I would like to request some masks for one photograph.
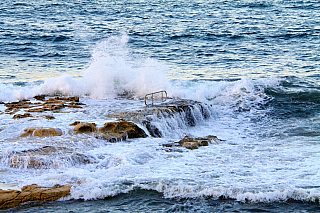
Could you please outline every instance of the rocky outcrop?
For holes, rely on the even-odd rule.
[[[29,136],[42,137],[56,136],[60,136],[62,135],[62,131],[60,129],[50,128],[28,128],[23,131],[26,131],[19,136],[21,137],[25,137]]]
[[[192,138],[187,136],[186,136],[181,140],[178,142],[167,144],[163,145],[166,147],[183,147],[190,150],[197,149],[202,146],[207,146],[211,143],[216,143],[224,141],[224,140],[219,139],[217,136],[208,135],[210,136]]]
[[[29,113],[26,113],[22,114],[15,114],[13,117],[13,119],[17,119],[34,117],[37,118],[35,117],[40,117],[50,120],[55,119],[55,117],[51,115],[46,115],[34,116]]]
[[[24,203],[30,202],[53,201],[57,200],[63,197],[66,197],[70,195],[71,185],[56,185],[53,187],[42,187],[34,184],[32,185],[25,186],[20,190],[22,191],[14,190],[1,190],[0,188],[0,209],[7,209],[19,206]]]
[[[105,123],[104,126],[98,129],[97,128],[95,123],[83,122],[76,121],[70,124],[69,126],[75,126],[74,129],[75,132],[80,134],[85,133],[89,133],[96,132],[98,138],[100,138],[113,142],[125,140],[129,138],[142,138],[147,137],[146,133],[139,127],[135,124],[134,123],[123,120],[117,120],[119,121]]]
[[[31,113],[41,113],[45,111],[50,111],[57,112],[65,108],[82,108],[81,104],[82,105],[86,105],[84,104],[79,102],[79,97],[59,97],[59,96],[46,99],[47,98],[43,95],[39,95],[34,97],[34,99],[38,101],[38,102],[27,100],[23,100],[15,102],[6,103],[5,106],[7,107],[5,111],[8,114],[14,114],[19,111],[22,110],[26,112],[25,114],[17,115],[16,114],[13,118],[15,119],[27,117],[31,117],[30,112]],[[30,115],[30,116],[26,116],[26,115]]]
[[[29,113],[25,113],[23,114],[17,114],[13,116],[13,119],[17,119],[29,117],[31,117],[33,116]]]
[[[112,122],[108,122],[104,124],[104,127],[101,127],[99,130],[100,133],[102,138],[112,142],[124,140],[131,138],[142,138],[147,137],[146,133],[139,127],[135,124],[134,123],[123,120],[119,120],[119,121]]]
[[[93,123],[82,122],[77,124],[76,124],[74,128],[74,131],[77,133],[81,133],[79,134],[86,133],[95,132],[97,130],[96,125],[97,124]]]
[[[161,131],[154,123],[155,120],[162,120],[162,122],[166,122],[165,119],[168,118],[173,118],[176,116],[187,126],[195,126],[199,120],[208,119],[211,115],[210,106],[203,103],[191,100],[179,99],[177,100],[171,100],[161,104],[150,106],[129,111],[122,111],[114,113],[107,115],[108,118],[113,118],[122,119],[135,122],[140,124],[146,127],[152,137],[161,137],[164,135]]]

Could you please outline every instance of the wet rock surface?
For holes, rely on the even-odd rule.
[[[107,115],[108,118],[117,119],[116,121],[106,122],[103,127],[98,128],[95,123],[75,121],[69,125],[71,129],[69,133],[74,134],[92,133],[93,136],[112,142],[122,141],[133,138],[144,138],[148,136],[147,132],[153,137],[163,137],[163,132],[156,126],[154,121],[178,116],[182,119],[186,126],[195,126],[199,115],[204,119],[208,118],[211,116],[207,106],[199,102],[188,100],[172,100],[161,104],[151,106],[147,106],[134,110],[118,112]],[[3,157],[10,168],[37,169],[48,169],[62,166],[63,168],[68,167],[68,164],[73,165],[93,164],[97,163],[95,158],[79,153],[79,150],[73,150],[69,147],[44,146],[43,147],[21,151],[14,151]],[[49,120],[55,117],[43,114],[47,111],[58,112],[66,108],[82,108],[83,103],[80,103],[78,97],[58,97],[50,98],[41,95],[33,97],[36,101],[23,100],[17,102],[5,103],[6,108],[5,113],[9,114],[13,114],[13,119],[18,119],[42,117]],[[27,202],[48,201],[56,200],[69,195],[71,186],[57,186],[49,188],[35,185],[24,186],[21,191],[13,190],[6,191],[0,189],[0,209],[5,209],[15,207]],[[194,138],[186,136],[180,141],[163,145],[172,151],[176,148],[193,150],[203,146],[223,141],[214,136],[210,135],[205,137],[198,137]],[[32,127],[24,130],[20,137],[43,137],[60,136],[63,134],[61,129],[53,128]],[[27,138],[27,140],[35,140],[35,138]],[[200,114],[195,115],[195,111]]]
[[[110,142],[122,141],[127,139],[134,138],[142,138],[147,137],[147,134],[142,129],[132,122],[130,122],[123,120],[117,120],[119,121],[109,122],[105,123],[103,127],[97,128],[95,123],[84,122],[76,121],[68,125],[71,126],[75,126],[74,128],[74,132],[79,134],[86,133],[96,133],[96,137],[99,138],[107,140]]]
[[[99,132],[102,133],[101,136],[102,138],[111,142],[114,142],[128,139],[133,138],[143,138],[147,137],[147,134],[139,127],[135,124],[131,122],[128,122],[124,120],[121,120],[113,122],[108,122],[104,124],[104,127],[99,128]]]
[[[154,115],[161,116],[166,113],[169,116],[174,114],[177,113],[187,112],[186,116],[190,115],[190,110],[196,106],[199,106],[204,117],[210,117],[209,113],[205,108],[204,110],[204,105],[203,103],[191,100],[183,99],[179,99],[175,100],[175,99],[157,105],[147,106],[140,108],[136,110],[124,111],[113,113],[106,116],[110,118],[115,118],[134,121],[135,122],[140,120],[150,115]],[[190,124],[192,123],[190,120]]]
[[[183,147],[190,150],[197,149],[202,146],[209,146],[207,145],[214,143],[214,144],[225,141],[220,139],[217,136],[209,135],[210,136],[191,138],[193,137],[186,136],[181,140],[180,141],[168,144],[165,144],[164,147],[168,147],[172,148],[177,147]]]
[[[24,203],[30,202],[53,201],[57,200],[63,197],[68,197],[66,196],[70,195],[70,191],[72,186],[68,185],[57,185],[53,187],[42,187],[34,184],[32,185],[25,186],[20,190],[22,191],[16,190],[1,190],[0,188],[0,209],[7,209],[19,206]]]
[[[13,117],[13,119],[17,119],[29,117],[31,117],[33,116],[29,113],[25,113],[23,114],[15,114]]]
[[[205,119],[210,118],[211,114],[208,105],[193,100],[177,99],[164,102],[156,105],[146,106],[133,110],[121,111],[107,115],[108,118],[117,119],[117,121],[105,123],[103,127],[97,127],[95,123],[75,121],[68,126],[74,126],[73,131],[78,134],[89,133],[93,133],[97,138],[101,138],[113,142],[120,141],[132,138],[142,138],[147,137],[148,134],[153,137],[162,137],[164,132],[155,124],[154,120],[164,120],[171,117],[173,120],[180,119],[187,126],[195,126],[198,118]],[[23,109],[29,111],[22,114],[15,114],[12,118],[17,119],[31,117],[41,117],[49,120],[52,119],[56,119],[51,115],[33,115],[29,112],[43,112],[48,110],[53,111],[60,110],[66,107],[76,108],[81,107],[82,103],[80,103],[79,97],[47,97],[40,95],[33,98],[41,102],[32,102],[28,100],[22,100],[17,102],[13,102],[5,104],[7,108],[5,112],[14,114],[17,110]],[[62,136],[62,131],[59,129],[51,128],[36,128],[26,128],[24,133],[19,136],[21,137],[32,136],[37,137]],[[207,138],[185,138],[178,142],[179,146],[189,149],[196,149],[201,146],[206,146],[212,141],[214,136],[207,136]],[[146,132],[137,125],[143,126]]]
[[[90,164],[95,163],[95,158],[79,153],[74,150],[63,147],[45,146],[43,147],[26,150],[20,151],[13,151],[3,156],[5,158],[5,162],[8,166],[13,168],[30,169],[47,169],[54,168],[67,167],[70,165],[77,165]]]
[[[156,119],[164,119],[169,117],[173,117],[179,115],[182,119],[186,126],[195,126],[198,118],[194,113],[195,109],[203,119],[207,119],[211,116],[211,112],[208,108],[208,105],[196,101],[183,99],[178,99],[176,100],[172,100],[156,105],[150,106],[146,106],[137,110],[125,111],[118,112],[107,115],[108,118],[116,118],[134,122],[142,125],[146,127],[152,137],[162,137],[163,134],[159,128],[152,123]]]
[[[80,134],[85,133],[95,132],[97,130],[96,125],[95,123],[81,122],[79,123],[72,123],[75,124],[74,130],[75,132]]]
[[[56,136],[60,136],[62,135],[62,131],[60,129],[56,128],[28,128],[23,131],[26,131],[19,136],[21,137],[25,137],[29,136],[42,137]]]
[[[86,105],[84,104],[79,102],[79,97],[62,97],[58,96],[54,97],[47,97],[43,95],[38,95],[33,98],[37,101],[24,100],[13,102],[3,104],[8,108],[5,109],[5,113],[8,114],[13,114],[13,118],[15,119],[19,119],[29,117],[35,117],[32,113],[40,113],[50,111],[54,112],[58,112],[66,108],[82,108],[81,104],[82,105]],[[15,114],[18,112],[24,112],[26,113]]]

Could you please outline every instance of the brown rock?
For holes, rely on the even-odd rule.
[[[51,120],[55,119],[55,117],[51,115],[41,115],[43,116],[39,116],[46,119]]]
[[[30,108],[32,109],[28,109],[27,112],[42,112],[45,110],[42,108]]]
[[[83,108],[81,106],[72,104],[68,104],[70,105],[67,105],[67,107],[72,108]]]
[[[54,99],[58,100],[61,100],[69,102],[79,102],[79,97],[75,96],[73,97],[57,97]]]
[[[79,102],[79,97],[76,96],[72,97],[57,97],[59,96],[53,98],[49,98],[49,101],[54,101],[52,102],[57,101],[72,102]]]
[[[75,97],[77,96],[73,97],[69,97],[68,100],[70,101],[79,102],[79,97]]]
[[[208,146],[209,142],[210,143],[221,141],[224,141],[219,139],[215,136],[209,135],[210,136],[194,138],[189,138],[191,137],[186,136],[181,140],[178,142],[181,146],[192,150],[192,149],[196,149],[201,146]]]
[[[28,117],[32,117],[33,116],[29,113],[25,113],[23,114],[17,114],[13,116],[13,119],[19,119]]]
[[[25,132],[20,135],[20,137],[26,137],[30,135],[32,135],[32,134],[35,129],[36,128],[27,128],[29,129],[24,129]]]
[[[76,121],[68,125],[71,126],[75,126],[81,123],[79,122],[81,121]]]
[[[43,102],[33,102],[33,103],[28,100],[23,100],[14,102],[6,103],[5,104],[6,108],[5,112],[7,113],[5,114],[13,114],[17,112],[22,109],[26,111],[27,112],[36,112],[40,113],[44,111],[58,111],[67,106],[71,108],[83,108],[79,105],[86,105],[84,104],[79,102],[79,97],[52,97],[47,100],[45,100],[45,96],[43,95],[34,96],[35,100],[40,100]],[[19,117],[14,117],[17,118],[21,118]]]
[[[82,122],[78,124],[77,124],[74,129],[75,132],[78,133],[82,133],[95,132],[97,130],[96,125],[97,124],[93,123]]]
[[[104,127],[102,127],[98,130],[102,133],[102,137],[107,140],[112,141],[112,142],[120,140],[124,140],[128,138],[142,138],[147,137],[146,133],[139,127],[135,124],[131,122],[129,122],[122,120],[118,120],[120,121],[113,122],[109,122],[104,124]]]
[[[11,190],[7,191],[3,190],[0,189],[0,209],[5,209],[12,208],[18,206],[22,204],[22,201],[17,201],[16,199],[20,197],[18,196],[22,193],[19,191],[15,190]]]
[[[4,103],[7,108],[5,109],[6,114],[13,114],[22,109],[23,109],[27,112],[38,112],[40,113],[44,111],[58,111],[67,106],[68,103],[68,107],[76,108],[83,108],[79,105],[86,105],[84,104],[79,102],[79,97],[56,97],[50,98],[46,101],[44,95],[37,95],[39,96],[34,96],[34,99],[43,101],[41,102],[35,102],[33,103],[28,100],[24,100],[7,103]],[[18,118],[20,117],[16,117],[14,118]]]
[[[29,128],[24,130],[25,131],[24,133],[20,135],[20,137],[24,137],[32,135],[33,136],[41,137],[56,136],[60,136],[62,135],[62,131],[60,129],[50,128],[47,129],[43,128],[37,128],[39,129],[33,128]]]
[[[30,106],[28,106],[32,103],[30,101],[26,100],[21,100],[23,101],[15,102],[11,102],[4,105],[7,107],[7,110],[17,109],[30,108]]]
[[[199,146],[201,146],[197,143],[199,142],[183,142],[181,146],[186,148],[189,149],[193,150],[194,149],[198,149]]]
[[[126,139],[125,136],[126,135],[120,134],[110,132],[108,133],[103,133],[101,134],[101,138],[110,142],[114,142],[121,141]]]
[[[53,187],[42,187],[35,184],[31,185],[25,186],[20,190],[22,191],[12,190],[4,191],[6,190],[0,190],[0,209],[7,209],[19,206],[24,203],[30,202],[53,201],[57,200],[63,197],[70,195],[70,191],[72,186],[68,185],[56,185]]]
[[[33,135],[34,136],[42,137],[55,136],[60,136],[62,135],[62,131],[59,129],[50,128],[48,129],[40,129],[34,130]]]
[[[44,101],[45,99],[45,95],[38,95],[33,97],[34,99]]]
[[[59,110],[65,107],[66,106],[62,103],[57,105],[52,105],[51,108],[51,110]]]
[[[165,147],[183,147],[191,150],[196,149],[197,149],[202,146],[208,146],[210,142],[211,143],[216,143],[224,141],[220,139],[215,136],[209,135],[209,136],[193,138],[186,136],[181,140],[178,142],[166,144],[162,145]]]
[[[19,111],[19,109],[13,108],[8,108],[5,110],[6,114],[13,114]],[[10,111],[11,111],[11,112],[10,113]]]
[[[46,104],[54,104],[52,103],[57,104],[65,104],[63,103],[65,102],[55,98],[50,98],[44,102],[48,103]]]
[[[50,101],[50,98],[48,102],[45,102],[47,103],[43,105],[43,109],[44,111],[48,111],[59,110],[65,107],[64,103],[61,101]]]

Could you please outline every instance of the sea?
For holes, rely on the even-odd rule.
[[[319,200],[320,196],[320,1],[316,0],[147,0],[1,0],[0,5],[0,103],[0,183],[20,187],[32,184],[48,187],[56,185],[72,185],[70,196],[54,202],[30,203],[3,212],[320,212]],[[205,118],[193,111],[195,125],[187,125],[181,116],[165,117],[153,121],[162,133],[162,137],[152,137],[147,130],[148,137],[128,140],[112,143],[90,134],[74,134],[71,124],[75,121],[95,123],[99,128],[112,119],[107,116],[113,113],[146,108],[144,100],[146,94],[164,90],[170,98],[197,101],[208,107],[210,114]],[[56,119],[50,120],[41,117],[13,119],[13,115],[7,113],[4,103],[27,99],[33,101],[35,95],[58,96],[78,96],[84,107],[56,112],[49,111],[41,114],[53,115]],[[192,150],[181,148],[170,150],[162,145],[179,141],[186,136],[193,137],[204,137],[210,135],[217,136],[221,141]],[[62,136],[42,137],[18,137],[29,127],[58,128],[62,130]],[[15,154],[31,150],[40,150],[45,147],[53,147],[55,151],[26,156],[13,164]],[[42,167],[31,167],[29,162],[40,159]],[[138,126],[145,130],[145,126],[138,122]],[[21,110],[15,114],[25,113]]]

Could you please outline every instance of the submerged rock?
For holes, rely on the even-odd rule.
[[[53,187],[42,187],[35,184],[31,185],[25,186],[20,190],[22,191],[16,190],[1,190],[0,188],[0,209],[7,209],[19,206],[24,203],[30,202],[53,201],[57,200],[63,197],[66,197],[70,195],[71,185],[56,185]]]
[[[216,136],[209,135],[209,136],[193,138],[186,136],[181,140],[178,142],[173,143],[169,144],[164,144],[165,147],[183,147],[190,150],[197,149],[202,146],[207,146],[211,143],[216,143],[224,141],[220,139]]]
[[[38,116],[49,120],[51,120],[55,119],[55,117],[51,115],[40,115],[42,116]]]
[[[104,127],[99,128],[99,132],[102,133],[102,138],[112,142],[124,140],[128,138],[143,138],[147,137],[147,134],[139,127],[135,124],[134,123],[123,120],[118,120],[120,121],[112,122],[108,122],[104,124]]]
[[[19,119],[28,117],[32,117],[33,116],[29,113],[25,113],[23,114],[17,114],[13,116],[13,119]]]
[[[79,153],[74,152],[74,150],[63,147],[45,146],[43,147],[20,151],[14,151],[7,154],[3,157],[5,162],[8,166],[13,168],[28,169],[46,169],[59,168],[64,167],[70,165],[77,165],[97,163],[93,157],[89,156]]]
[[[59,136],[63,135],[62,134],[62,131],[59,129],[51,128],[45,129],[47,128],[28,128],[24,130],[25,132],[19,136],[22,137],[33,136],[40,137]]]

